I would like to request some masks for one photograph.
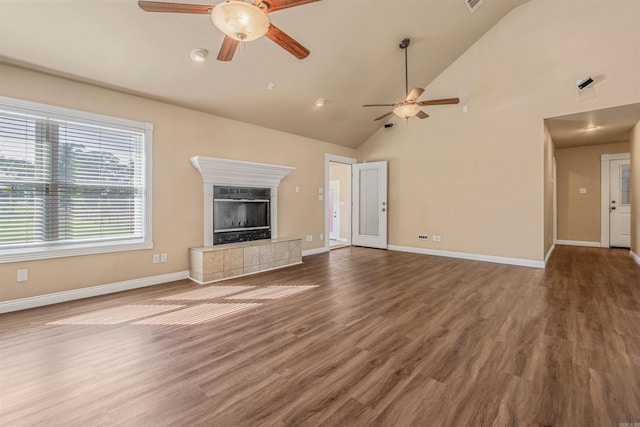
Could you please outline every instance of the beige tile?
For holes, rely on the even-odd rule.
[[[258,266],[260,262],[260,246],[253,246],[249,247],[244,247],[244,267]]]
[[[258,265],[254,265],[252,266],[245,266],[243,270],[244,274],[248,274],[253,273],[260,271],[260,266]]]
[[[203,255],[203,268],[202,273],[209,274],[223,271],[223,257],[224,251],[214,251],[210,252],[205,252]]]
[[[282,242],[278,243],[275,243],[274,248],[274,257],[276,261],[281,260],[285,260],[289,258],[290,257],[289,252],[289,243],[291,242]]]
[[[298,264],[302,262],[302,258],[301,257],[297,257],[295,258],[291,258],[287,261],[289,261],[289,264]]]
[[[237,248],[235,249],[229,249],[223,251],[224,255],[224,266],[225,278],[228,270],[233,270],[242,269],[244,265],[244,248]]]
[[[260,248],[260,265],[267,263],[273,263],[274,259],[274,245],[272,244],[267,244],[265,245],[261,245]]]
[[[273,262],[268,262],[266,263],[261,263],[260,266],[260,270],[264,270],[271,269],[275,267],[275,263]]]
[[[203,282],[203,274],[199,272],[192,270],[190,270],[189,277],[197,281],[202,282]]]
[[[226,270],[224,272],[224,277],[226,278],[238,276],[244,274],[244,269],[242,268],[238,269]]]
[[[202,252],[190,250],[189,256],[190,268],[191,271],[202,272],[203,270],[203,254]]]
[[[224,277],[222,272],[214,272],[216,273],[205,274],[204,273],[203,278],[202,283],[207,283],[213,281],[223,279]]]
[[[282,259],[280,260],[276,259],[274,265],[275,263],[275,267],[279,267],[289,265],[289,259]]]
[[[290,257],[293,258],[301,257],[301,239],[297,239],[289,242],[289,247]]]

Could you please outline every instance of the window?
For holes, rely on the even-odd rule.
[[[148,124],[0,97],[0,262],[4,262],[148,248],[152,247],[151,232],[151,193],[150,170],[152,126]]]

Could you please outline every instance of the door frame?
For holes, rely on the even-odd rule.
[[[601,237],[600,246],[608,248],[610,247],[610,222],[609,215],[610,185],[610,160],[625,160],[630,159],[630,153],[616,153],[614,154],[602,154],[601,157]]]
[[[357,163],[357,159],[326,153],[325,154],[325,172],[324,187],[325,189],[324,194],[328,194],[330,175],[330,163],[333,162],[346,164],[350,166]],[[328,197],[324,197],[324,215],[325,219],[324,236],[325,236],[324,243],[324,249],[328,252],[330,248],[329,229],[329,217],[328,213],[329,205]],[[348,244],[351,244],[351,236],[352,232],[351,228],[352,214],[352,193],[351,195],[352,178],[350,173],[347,193],[348,207]]]

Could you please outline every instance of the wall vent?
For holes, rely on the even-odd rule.
[[[483,0],[465,0],[465,3],[470,12],[473,13],[483,4]]]

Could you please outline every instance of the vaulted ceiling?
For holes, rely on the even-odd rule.
[[[403,38],[410,37],[409,58],[409,86],[425,87],[463,52],[515,7],[529,0],[487,0],[471,15],[463,0],[324,0],[270,13],[271,21],[311,51],[309,57],[300,61],[268,39],[263,38],[240,45],[232,62],[219,62],[215,58],[224,37],[208,16],[143,12],[134,0],[0,0],[0,61],[48,72],[242,121],[345,146],[357,147],[384,123],[372,121],[388,110],[384,108],[361,108],[362,104],[400,102],[404,97],[404,55],[398,44]],[[209,60],[203,63],[191,62],[190,53],[193,48],[205,48],[209,53]],[[420,99],[457,97],[456,87],[450,87],[443,93],[425,93]],[[315,107],[312,102],[320,96],[328,100],[323,108]],[[194,0],[189,3],[216,5],[219,1]],[[455,108],[459,106],[433,106],[424,108]],[[266,89],[270,82],[274,84],[273,90]]]

